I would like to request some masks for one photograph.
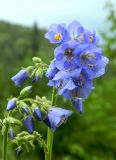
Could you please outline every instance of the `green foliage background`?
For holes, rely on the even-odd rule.
[[[100,33],[103,39],[101,44],[104,50],[104,55],[109,56],[110,62],[106,70],[105,76],[101,77],[94,81],[96,87],[90,96],[89,99],[84,102],[84,113],[80,116],[71,105],[70,102],[66,102],[62,97],[59,97],[58,102],[58,106],[62,106],[66,108],[72,107],[70,109],[74,110],[74,114],[70,117],[66,124],[62,126],[55,132],[54,136],[53,159],[56,160],[114,160],[116,159],[116,92],[115,94],[116,86],[116,13],[113,5],[108,3],[106,6],[108,15],[106,23],[108,27]],[[49,64],[53,57],[53,46],[49,44],[47,40],[44,39],[44,35],[46,31],[42,29],[37,29],[36,23],[33,28],[31,28],[15,25],[1,21],[0,22],[0,57],[1,61],[0,66],[0,117],[4,116],[3,115],[3,109],[5,109],[7,103],[6,98],[13,95],[17,95],[20,89],[15,87],[12,83],[10,79],[16,72],[20,70],[21,66],[25,67],[32,63],[31,58],[36,55],[42,58],[45,62]],[[23,159],[27,160],[44,160],[43,151],[37,145],[37,150],[33,152],[29,153],[25,153],[18,157],[15,154],[14,146],[9,146],[8,153],[8,160],[14,160],[18,159],[23,160]],[[43,81],[36,84],[32,95],[39,94],[40,96],[45,95],[49,98],[51,98],[51,93],[50,95],[51,88],[46,85],[48,80],[44,77]],[[46,136],[46,126],[38,122],[35,127],[43,133],[43,137]],[[2,137],[0,137],[0,147],[2,144]],[[1,150],[0,152],[0,158],[1,156]]]

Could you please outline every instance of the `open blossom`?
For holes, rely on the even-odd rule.
[[[70,39],[78,41],[82,41],[84,37],[83,38],[82,34],[84,31],[84,29],[78,21],[73,21],[70,25],[69,23],[68,30],[70,38]]]
[[[50,42],[51,43],[61,43],[67,41],[69,38],[68,32],[65,26],[65,24],[54,24],[50,26],[49,31],[45,34],[45,38],[47,38]]]
[[[97,37],[95,32],[93,32],[93,33],[86,29],[77,21],[73,21],[67,28],[69,35],[71,40],[74,40],[79,43],[86,43],[97,44],[99,40],[99,38]]]
[[[58,93],[67,99],[71,99],[73,100],[73,104],[77,109],[80,114],[82,111],[82,99],[84,99],[88,97],[93,89],[94,89],[93,82],[94,79],[104,74],[105,72],[105,68],[109,61],[108,58],[104,57],[102,54],[102,49],[97,46],[99,39],[96,34],[95,32],[92,32],[86,29],[77,21],[73,21],[73,22],[66,27],[67,26],[64,26],[68,33],[66,34],[70,37],[67,39],[66,37],[65,41],[61,41],[54,51],[54,61],[51,63],[46,75],[49,79],[48,85],[54,87],[58,89]],[[50,30],[47,34],[49,33],[49,37],[53,38],[53,34],[51,32],[51,28]],[[48,37],[46,38],[50,40]],[[52,43],[54,42],[49,41]]]
[[[44,122],[53,130],[51,131],[55,131],[57,127],[58,127],[66,121],[68,117],[72,114],[72,111],[64,109],[57,107],[53,107],[52,109],[48,110],[48,114],[46,118],[45,117]]]
[[[75,68],[79,65],[77,64],[75,56],[76,56],[76,48],[78,44],[74,41],[72,40],[73,41],[69,41],[60,45],[61,46],[56,47],[54,52],[55,58],[56,59],[55,62],[56,67],[60,70],[74,69]]]
[[[87,98],[92,90],[94,89],[93,85],[93,81],[86,76],[81,70],[77,69],[71,71],[70,72],[68,71],[59,71],[52,80],[49,81],[48,85],[52,86],[58,89],[59,96],[60,95],[61,95],[65,97],[66,99],[70,99],[77,96],[81,98]]]
[[[16,75],[11,78],[11,79],[15,84],[16,86],[20,86],[29,78],[29,74],[27,70],[23,69],[20,71],[19,71]]]

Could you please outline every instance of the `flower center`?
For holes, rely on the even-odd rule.
[[[67,48],[65,51],[65,56],[67,60],[70,60],[74,58],[74,50],[70,48]]]
[[[92,37],[91,35],[89,39],[90,41],[90,43],[92,43],[94,39],[93,35]]]
[[[62,37],[60,33],[56,34],[54,36],[55,41],[56,40],[60,40]]]
[[[91,68],[95,65],[93,64],[95,59],[96,59],[96,57],[94,53],[84,53],[84,55],[83,53],[81,57],[82,63],[83,63]]]
[[[78,37],[80,37],[82,41],[84,41],[84,37],[81,33],[80,36]]]

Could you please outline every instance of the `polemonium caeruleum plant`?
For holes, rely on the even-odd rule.
[[[102,49],[98,46],[99,38],[97,37],[95,32],[91,32],[83,27],[79,22],[75,21],[67,26],[64,24],[57,24],[51,25],[49,31],[45,34],[45,38],[47,38],[50,43],[57,44],[57,46],[54,51],[54,58],[49,66],[43,62],[40,58],[36,57],[33,58],[33,65],[22,69],[14,76],[10,79],[14,82],[15,86],[21,86],[28,78],[32,79],[32,84],[22,89],[18,97],[14,97],[10,98],[6,107],[7,112],[6,116],[4,120],[0,120],[0,125],[2,126],[3,142],[3,147],[2,160],[7,160],[7,152],[8,134],[10,137],[10,141],[16,145],[16,154],[19,155],[25,150],[29,151],[35,148],[34,141],[41,145],[40,146],[44,148],[45,156],[45,160],[52,160],[52,155],[53,133],[59,126],[63,124],[72,113],[72,111],[57,106],[56,100],[58,95],[62,96],[67,99],[72,101],[72,104],[80,114],[83,110],[82,103],[84,99],[87,99],[93,89],[94,89],[93,80],[98,77],[104,74],[106,65],[108,64],[108,59],[102,55]],[[52,99],[48,101],[46,97],[40,97],[36,94],[35,98],[30,98],[29,94],[32,90],[34,83],[42,79],[44,73],[49,80],[48,85],[53,87]],[[48,126],[47,141],[34,129],[34,124],[37,120],[38,123],[44,123]],[[20,127],[20,126],[24,125],[27,130],[20,133],[14,133],[15,127],[16,125]]]

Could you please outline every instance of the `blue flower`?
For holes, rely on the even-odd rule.
[[[7,105],[6,110],[9,110],[7,111],[14,109],[16,106],[16,100],[14,99],[10,99],[12,100],[9,100]]]
[[[65,24],[54,24],[50,26],[49,31],[45,34],[45,38],[49,40],[51,44],[52,43],[61,43],[67,41],[69,38],[68,32],[66,28],[65,29]]]
[[[78,21],[73,21],[70,25],[69,23],[68,30],[70,37],[71,40],[75,40],[77,42],[82,44],[87,43],[85,44],[89,43],[93,44],[97,44],[99,40],[99,38],[97,37],[95,32],[91,33],[90,31],[85,29]]]
[[[104,74],[105,72],[105,68],[109,61],[108,58],[107,58],[102,55],[102,49],[97,46],[99,39],[96,35],[97,34],[86,29],[77,21],[73,21],[67,28],[68,33],[69,37],[66,41],[62,41],[59,46],[55,48],[54,53],[54,60],[51,64],[46,74],[46,75],[49,79],[48,85],[54,87],[58,89],[58,94],[61,95],[67,99],[71,99],[73,100],[73,104],[75,105],[79,112],[82,112],[82,99],[86,99],[94,88],[93,84],[93,80],[98,77]]]
[[[56,67],[60,70],[74,69],[78,66],[77,61],[76,57],[75,59],[76,51],[75,53],[76,49],[76,48],[78,44],[74,41],[72,40],[73,41],[69,41],[60,45],[60,46],[55,48],[54,54],[56,59],[55,62]]]
[[[91,64],[90,67],[87,67],[83,68],[83,72],[91,79],[92,79],[102,76],[105,72],[105,68],[109,61],[108,58],[107,58],[103,56],[101,56],[101,59],[95,64]]]
[[[12,129],[10,129],[9,134],[10,139],[13,139],[14,137],[14,133]]]
[[[47,78],[52,79],[58,71],[58,70],[55,65],[55,61],[52,61],[51,64],[50,64],[48,69],[46,73],[46,77],[49,77]]]
[[[24,121],[25,127],[26,125],[27,131],[31,134],[32,134],[34,130],[34,125],[33,118],[30,116],[26,116],[28,117],[25,117]]]
[[[16,86],[20,86],[29,78],[29,74],[27,70],[23,69],[20,71],[19,71],[16,75],[11,78],[11,79],[15,84]]]
[[[68,117],[72,114],[72,111],[56,107],[54,107],[48,111],[48,115],[47,116],[44,120],[44,122],[52,129],[53,133],[56,129],[58,127],[65,122]]]
[[[92,80],[83,73],[80,68],[77,68],[77,69],[69,71],[59,71],[52,80],[50,80],[48,84],[50,86],[54,86],[52,87],[58,88],[59,94],[60,95],[64,96],[66,99],[70,99],[74,97],[75,96],[77,96],[83,98],[87,98],[92,90],[93,90],[94,87],[93,86]]]
[[[91,32],[87,30],[84,30],[83,35],[82,33],[83,39],[83,43],[87,43],[95,45],[99,42],[99,39],[97,35],[96,36],[96,32]]]
[[[61,95],[65,97],[66,99],[70,99],[74,96],[74,92],[77,87],[74,82],[74,81],[70,79],[68,82],[69,83],[64,84],[66,85],[62,87],[59,91],[59,95]]]
[[[82,113],[83,109],[82,102],[82,98],[79,98],[77,97],[73,99],[73,104],[76,108],[79,113]]]
[[[41,112],[39,107],[38,107],[34,108],[34,109],[33,113],[35,117],[39,120],[41,120],[42,119]]]
[[[65,97],[66,99],[70,99],[77,96],[78,97],[82,98],[86,98],[88,97],[90,93],[93,89],[94,88],[93,85],[92,81],[88,79],[86,79],[84,75],[83,76],[81,73],[79,77],[74,77],[76,78],[71,79],[64,85],[59,89],[59,95],[61,95]]]
[[[70,37],[70,39],[75,40],[78,42],[84,41],[83,40],[83,35],[82,35],[84,31],[84,29],[78,21],[73,21],[70,25],[69,23],[68,30]]]

